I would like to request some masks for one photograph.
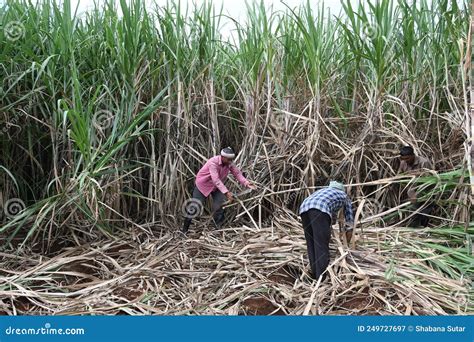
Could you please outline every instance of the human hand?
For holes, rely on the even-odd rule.
[[[231,192],[229,190],[226,194],[225,192],[225,195],[228,201],[231,202],[233,201],[233,196]]]
[[[340,232],[339,236],[341,241],[342,241],[343,245],[348,246],[352,238],[353,232],[351,229],[350,231],[346,231]]]
[[[417,201],[417,194],[415,190],[411,189],[409,190],[408,190],[407,194],[409,199],[412,204],[415,204]]]
[[[353,232],[351,229],[350,231],[346,231],[346,235],[347,243],[351,243],[350,242],[352,238]]]
[[[249,183],[247,187],[253,190],[256,190],[257,188],[257,187],[254,183],[250,182]]]

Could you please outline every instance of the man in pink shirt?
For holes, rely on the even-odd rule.
[[[199,171],[196,176],[196,180],[192,199],[187,200],[183,208],[185,218],[182,230],[184,234],[187,232],[193,218],[199,216],[202,211],[204,201],[210,194],[213,199],[212,210],[215,224],[219,228],[222,224],[224,220],[224,211],[222,206],[226,198],[230,203],[233,199],[232,194],[223,183],[230,171],[242,185],[252,189],[257,188],[243,176],[241,172],[232,162],[235,157],[235,153],[231,147],[227,147],[222,150],[220,155],[210,158]]]

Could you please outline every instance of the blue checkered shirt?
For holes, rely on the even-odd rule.
[[[305,199],[301,205],[299,211],[300,215],[311,209],[317,209],[329,215],[333,220],[337,213],[342,207],[344,208],[345,222],[348,225],[353,226],[354,218],[351,201],[345,192],[331,187],[326,187],[315,192]]]

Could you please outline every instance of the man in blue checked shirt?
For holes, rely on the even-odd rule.
[[[354,219],[351,201],[344,190],[344,184],[332,180],[328,186],[315,192],[304,200],[300,207],[299,213],[302,219],[305,236],[312,275],[313,279],[318,279],[325,271],[329,263],[329,244],[331,233],[332,220],[336,218],[338,211],[343,207],[346,226],[340,228],[346,234],[347,242],[351,241]],[[324,273],[323,280],[326,277]]]

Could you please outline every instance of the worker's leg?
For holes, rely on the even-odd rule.
[[[314,246],[312,229],[310,217],[308,212],[306,212],[301,214],[301,216],[307,247],[308,257],[312,274],[312,277],[314,277],[314,270],[316,269],[315,262]]]
[[[331,234],[331,217],[327,214],[316,209],[313,209],[309,211],[311,225],[313,238],[314,250],[314,254],[315,258],[314,265],[313,275],[315,279],[318,279],[326,269],[329,263],[330,258],[329,253],[329,245]],[[322,280],[327,276],[325,274]]]
[[[432,203],[423,203],[423,207],[418,215],[419,217],[419,222],[422,227],[427,227],[429,223],[430,217],[434,208],[434,204]]]
[[[199,190],[195,185],[193,191],[192,200],[188,202],[185,208],[183,208],[183,212],[185,217],[182,230],[184,234],[187,232],[191,223],[192,219],[196,217],[201,213],[204,201],[206,198]]]
[[[412,227],[419,227],[420,225],[420,215],[418,212],[421,205],[417,202],[410,205],[410,211],[415,214],[408,220],[407,226]]]
[[[434,208],[434,204],[430,203],[420,202],[416,203],[412,205],[412,210],[414,211],[418,211],[418,212],[414,214],[410,221],[409,220],[408,226],[413,227],[427,227],[429,223],[430,217],[431,214]]]
[[[211,193],[213,200],[212,209],[215,226],[219,229],[222,225],[224,221],[224,209],[222,208],[223,204],[224,203],[226,198],[224,194],[220,191],[219,190],[215,190],[215,191]]]

